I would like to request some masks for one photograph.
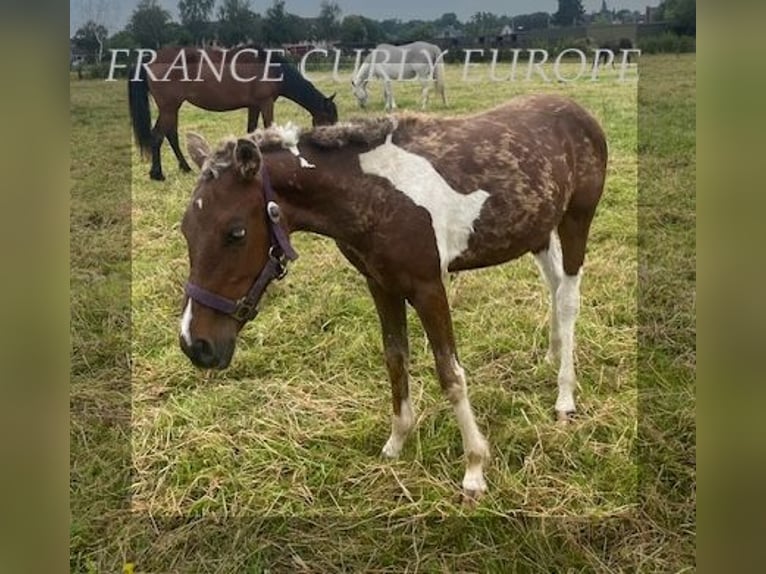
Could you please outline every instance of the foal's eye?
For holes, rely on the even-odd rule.
[[[246,235],[246,229],[242,227],[238,227],[231,230],[228,235],[227,238],[228,241],[233,243],[234,242],[242,241]]]

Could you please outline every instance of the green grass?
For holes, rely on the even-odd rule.
[[[72,222],[73,316],[73,570],[115,571],[126,561],[135,561],[140,572],[439,571],[680,570],[693,565],[693,472],[687,456],[673,457],[693,439],[693,312],[677,294],[693,289],[693,276],[683,274],[661,283],[676,266],[688,267],[694,244],[693,122],[693,57],[651,59],[663,97],[655,106],[661,137],[638,140],[636,83],[608,80],[570,84],[460,82],[460,69],[449,68],[447,110],[434,98],[429,114],[470,113],[491,107],[516,94],[544,91],[569,94],[590,110],[604,126],[611,150],[606,192],[593,226],[582,289],[583,305],[576,331],[580,418],[566,430],[553,423],[556,371],[543,363],[547,332],[547,295],[531,258],[461,275],[449,287],[458,344],[478,422],[491,444],[493,459],[486,471],[490,492],[474,510],[463,508],[457,498],[463,467],[460,438],[451,408],[440,394],[425,336],[413,313],[410,317],[412,395],[418,423],[398,462],[383,461],[378,455],[390,429],[390,400],[376,315],[364,282],[327,239],[301,234],[293,238],[300,256],[287,279],[271,288],[262,315],[243,331],[232,367],[223,373],[202,373],[193,369],[176,345],[182,290],[188,264],[178,224],[196,176],[180,174],[167,144],[162,148],[167,182],[153,183],[126,137],[124,92],[96,82],[71,82],[74,141],[73,178],[90,182],[74,189]],[[123,363],[126,342],[112,325],[120,313],[91,303],[121,298],[127,256],[113,225],[127,225],[126,206],[112,201],[108,168],[93,174],[93,164],[130,160],[132,152],[132,339],[132,416],[129,427],[112,425],[100,414],[114,405],[112,383]],[[210,140],[244,132],[245,112],[215,114],[184,106],[180,131],[200,131]],[[638,229],[637,146],[646,152],[644,179],[654,181],[655,203],[668,209],[647,216]],[[316,84],[326,93],[337,90],[340,117],[360,116],[347,86],[333,85],[326,76]],[[638,281],[639,243],[664,254],[641,269],[663,273],[646,286]],[[278,102],[276,120],[308,124],[307,114],[289,102]],[[125,460],[126,448],[133,456],[128,499],[118,497],[126,477],[107,468]],[[416,84],[394,89],[400,109],[415,109],[419,96]],[[649,413],[641,393],[655,380],[666,391]],[[383,107],[379,88],[372,87],[370,115]],[[649,367],[662,369],[639,385]],[[693,201],[662,201],[680,195]]]

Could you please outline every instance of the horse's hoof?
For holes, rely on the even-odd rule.
[[[161,173],[150,172],[150,179],[157,181],[163,181],[166,179],[164,175],[160,172]]]
[[[464,488],[462,492],[462,503],[464,507],[470,508],[474,508],[486,492],[486,489],[466,489]]]
[[[384,446],[381,451],[381,456],[386,459],[390,460],[394,460],[398,458],[402,450],[402,446],[394,443],[390,437]]]
[[[179,167],[182,172],[187,173],[191,172],[192,170],[192,168],[187,164],[180,164]]]
[[[467,471],[462,483],[462,487],[463,503],[475,504],[487,491],[487,485],[481,471],[477,472],[470,471]],[[485,458],[488,458],[488,454]]]
[[[557,420],[557,424],[561,426],[566,426],[572,422],[577,411],[556,411]]]

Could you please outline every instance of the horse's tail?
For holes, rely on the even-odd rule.
[[[129,106],[134,137],[142,155],[146,157],[151,155],[152,142],[151,121],[149,102],[148,96],[149,92],[145,67],[139,63],[140,67],[138,78],[134,80],[134,70],[131,69],[128,80],[128,92]]]

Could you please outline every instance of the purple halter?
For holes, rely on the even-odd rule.
[[[269,284],[274,280],[281,280],[287,273],[287,264],[298,257],[290,242],[285,230],[279,225],[278,216],[273,215],[269,209],[271,203],[276,204],[276,196],[272,187],[265,163],[262,168],[262,180],[265,200],[270,243],[267,262],[246,294],[238,300],[233,300],[214,293],[200,287],[190,282],[186,283],[185,292],[188,297],[198,303],[232,317],[238,321],[244,323],[254,319],[259,312],[258,305]]]

